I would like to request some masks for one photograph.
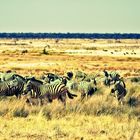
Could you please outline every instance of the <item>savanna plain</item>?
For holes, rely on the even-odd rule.
[[[123,39],[119,40],[107,39],[106,40],[100,39],[0,39],[0,69],[3,73],[8,70],[16,71],[16,73],[25,76],[34,76],[38,78],[44,73],[50,72],[61,75],[65,75],[69,71],[75,72],[80,70],[88,74],[93,74],[97,75],[97,81],[98,91],[92,97],[81,102],[80,97],[80,93],[75,93],[79,96],[71,100],[67,98],[67,104],[65,109],[61,102],[55,100],[50,104],[39,106],[30,106],[26,104],[25,97],[18,99],[15,97],[0,98],[0,139],[3,140],[53,140],[123,140],[140,140],[140,81],[138,80],[140,77],[140,40],[136,39]],[[126,84],[127,92],[124,105],[119,105],[116,98],[109,96],[110,88],[106,87],[102,84],[103,71],[104,69],[111,71],[116,71],[123,77]]]

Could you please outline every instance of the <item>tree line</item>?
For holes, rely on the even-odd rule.
[[[71,38],[80,39],[140,39],[140,34],[136,33],[0,33],[0,38],[15,38],[30,39],[35,38],[39,39],[43,38],[41,39],[50,38],[54,38],[59,39],[64,38],[68,39],[67,38],[73,39]]]

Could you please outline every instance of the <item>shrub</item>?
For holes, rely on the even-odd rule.
[[[20,52],[23,54],[28,53],[28,50],[25,49]]]
[[[27,109],[26,111],[24,107],[22,108],[18,108],[13,112],[13,116],[16,117],[27,117],[29,115],[29,111]]]
[[[44,47],[43,52],[43,54],[48,55],[49,53],[46,49],[46,47]]]
[[[134,97],[130,97],[128,101],[127,102],[128,105],[132,107],[136,107],[139,103],[138,99]]]
[[[51,120],[52,118],[52,114],[51,109],[47,108],[44,108],[43,111],[43,116],[44,116],[48,119],[46,120]]]
[[[131,78],[131,82],[140,82],[140,77],[133,77],[135,78]]]

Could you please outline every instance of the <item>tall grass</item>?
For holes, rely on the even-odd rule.
[[[55,101],[51,104],[47,104],[42,106],[30,106],[26,104],[24,99],[20,100],[14,99],[3,99],[0,102],[0,107],[3,111],[3,113],[0,117],[0,131],[1,131],[0,135],[1,139],[47,139],[51,140],[64,139],[69,139],[67,140],[75,139],[79,140],[83,139],[88,140],[97,139],[134,139],[138,140],[140,133],[139,124],[140,126],[140,116],[139,107],[129,107],[127,104],[123,106],[118,105],[116,101],[113,97],[108,97],[105,95],[96,95],[91,98],[82,102],[78,99],[72,100],[67,100],[67,104],[66,109],[61,102]]]
[[[134,116],[138,118],[140,117],[140,113],[138,109],[139,107],[139,105],[132,107],[135,105],[131,105],[131,104],[135,102],[131,101],[132,103],[129,102],[132,97],[136,97],[139,95],[134,92],[135,93],[130,96],[130,93],[128,93],[129,95],[127,95],[124,106],[119,105],[117,100],[115,97],[111,96],[108,94],[107,93],[110,90],[108,89],[106,90],[101,90],[94,95],[92,97],[81,102],[80,97],[74,100],[67,99],[67,103],[66,108],[64,107],[62,103],[57,101],[58,100],[54,100],[52,104],[45,103],[43,106],[37,106],[39,105],[33,106],[31,106],[26,103],[26,98],[19,100],[18,100],[15,98],[1,99],[0,104],[1,112],[0,110],[0,115],[3,116],[10,115],[8,116],[15,117],[26,117],[29,115],[34,115],[41,114],[41,116],[43,116],[48,120],[56,118],[62,118],[68,115],[74,114],[73,115],[77,114],[82,115],[91,115],[95,116],[110,115],[115,116],[126,115],[130,117]],[[130,89],[132,90],[133,88],[131,87]],[[104,91],[105,93],[101,93]]]

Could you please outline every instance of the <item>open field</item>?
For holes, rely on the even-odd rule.
[[[75,71],[75,70],[79,69],[88,73],[95,71],[101,71],[104,69],[121,71],[125,74],[135,75],[139,75],[140,65],[140,40],[120,40],[116,42],[115,40],[86,40],[88,39],[82,40],[66,39],[60,40],[50,39],[36,40],[38,39],[32,40],[17,40],[13,39],[9,40],[8,39],[0,40],[0,60],[1,58],[0,66],[1,70],[5,70],[10,69],[15,70],[19,72],[27,74],[28,73],[39,74],[43,71],[48,71],[62,73],[71,70]],[[45,47],[45,52],[49,55],[44,55],[43,51]]]
[[[56,101],[47,106],[39,107],[38,106],[32,107],[25,104],[25,100],[23,99],[19,101],[13,97],[8,98],[0,101],[0,139],[7,139],[5,140],[14,139],[31,139],[36,140],[38,139],[45,140],[49,139],[56,140],[54,139],[85,140],[95,139],[100,140],[139,140],[140,136],[140,105],[136,106],[130,107],[128,102],[131,96],[137,99],[140,99],[140,82],[132,83],[129,78],[140,77],[140,40],[106,40],[98,39],[100,40],[76,39],[24,39],[0,39],[0,70],[2,71],[13,70],[22,75],[34,75],[39,78],[44,72],[52,72],[57,74],[64,75],[69,71],[74,71],[80,70],[90,74],[91,73],[95,73],[101,76],[104,69],[111,70],[115,70],[121,74],[124,77],[128,91],[126,98],[126,104],[123,106],[119,106],[115,98],[107,96],[111,89],[103,87],[99,81],[99,87],[100,89],[95,96],[83,103],[79,102],[79,97],[72,101],[68,99],[66,109],[63,108],[62,104]]]

